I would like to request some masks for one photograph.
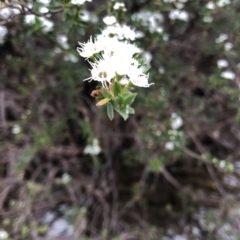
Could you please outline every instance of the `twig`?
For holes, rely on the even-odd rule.
[[[5,108],[5,95],[3,90],[0,90],[0,120],[1,126],[4,130],[6,127],[6,123]]]

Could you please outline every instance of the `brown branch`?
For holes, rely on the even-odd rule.
[[[214,171],[212,166],[206,161],[205,162],[206,166],[209,173],[214,182],[215,182],[219,192],[222,196],[225,200],[226,198],[226,193],[223,187],[220,183],[220,182],[217,177]],[[189,136],[190,136],[200,152],[201,152],[201,155],[204,156],[206,151],[205,150],[204,148],[198,139],[195,138],[194,134],[193,134],[190,132],[188,132]]]

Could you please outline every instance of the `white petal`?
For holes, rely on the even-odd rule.
[[[122,85],[127,85],[129,82],[129,80],[125,78],[122,79],[118,82]]]
[[[131,81],[133,85],[140,87],[148,87],[154,83],[149,84],[148,81],[148,75],[143,75],[145,76],[138,76],[134,78],[131,78],[130,81]]]

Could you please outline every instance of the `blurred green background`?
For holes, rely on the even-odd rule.
[[[19,240],[57,239],[72,240],[172,240],[235,240],[240,239],[240,190],[240,118],[239,105],[240,63],[240,0],[143,0],[125,1],[93,0],[78,4],[69,0],[43,0],[27,1],[0,1],[0,239]],[[134,106],[136,112],[126,122],[118,115],[110,122],[103,107],[97,107],[95,99],[90,96],[98,82],[82,82],[90,76],[89,65],[76,51],[78,42],[83,42],[109,28],[109,19],[113,19],[122,26],[128,25],[132,30],[130,40],[143,50],[143,56],[150,69],[149,82],[156,83],[148,88],[136,88],[137,95]]]

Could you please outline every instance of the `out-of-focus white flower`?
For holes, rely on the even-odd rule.
[[[215,42],[218,43],[224,42],[224,41],[228,39],[228,35],[223,33],[221,33],[218,38],[215,39]]]
[[[176,129],[180,128],[183,124],[183,120],[182,119],[178,114],[174,113],[172,113],[171,118],[171,123],[172,129]]]
[[[173,150],[175,147],[174,142],[168,142],[165,144],[165,148],[169,150]]]
[[[42,2],[40,3],[47,5],[49,4],[51,0],[38,0],[38,2]]]
[[[71,182],[72,178],[69,174],[65,173],[62,175],[61,182],[61,183],[65,184],[69,184],[67,183]]]
[[[47,8],[43,6],[44,7],[40,7],[39,10],[39,12],[43,13],[47,13],[49,11],[48,8]]]
[[[8,239],[9,235],[5,230],[0,229],[0,240],[3,240]]]
[[[101,149],[99,145],[99,141],[95,138],[94,137],[92,144],[93,145],[87,145],[85,148],[83,153],[86,154],[94,155],[98,155],[101,151]]]
[[[124,3],[116,2],[113,7],[114,11],[115,10],[123,9],[121,10],[126,11],[126,8]]]
[[[35,22],[36,16],[32,14],[28,14],[30,15],[25,15],[24,18],[24,22],[27,24],[33,24]]]
[[[216,8],[216,4],[215,6],[214,2],[209,2],[206,4],[206,8],[211,9],[209,10],[214,10]]]
[[[128,26],[123,24],[124,25],[117,24],[115,24],[111,26],[108,26],[103,30],[101,35],[108,36],[108,37],[112,35],[116,36],[119,40],[127,39],[131,40],[135,40],[136,37],[137,39],[137,35],[136,31],[135,31]]]
[[[98,16],[92,12],[86,11],[88,10],[83,9],[82,11],[81,9],[81,19],[84,21],[88,22],[97,23],[98,21]]]
[[[68,49],[69,47],[68,43],[68,39],[67,36],[63,35],[58,35],[57,37],[57,41],[63,48]]]
[[[0,43],[2,43],[4,38],[8,31],[8,29],[4,26],[0,26]]]
[[[156,32],[158,33],[162,33],[163,31],[163,27],[160,25],[162,24],[164,20],[163,15],[158,12],[142,11],[133,15],[132,18],[133,20],[141,22],[142,25],[148,27],[149,31],[152,33]]]
[[[116,23],[117,20],[116,19],[114,16],[107,16],[103,18],[103,22],[108,25],[112,25],[112,24]]]
[[[145,51],[143,55],[144,60],[147,65],[150,66],[150,63],[152,59],[153,58],[151,53],[146,51]]]
[[[234,80],[236,76],[237,75],[233,72],[229,70],[227,71],[225,71],[221,73],[221,77],[231,80]]]
[[[226,51],[228,51],[232,49],[233,48],[233,44],[230,42],[226,42],[228,43],[225,43],[224,47]]]
[[[172,10],[169,14],[169,18],[173,20],[178,19],[184,21],[188,21],[189,17],[189,16],[188,12],[181,10],[176,9]]]
[[[227,60],[223,59],[221,59],[217,61],[218,68],[223,68],[228,66],[229,65]]]
[[[64,56],[64,60],[66,61],[70,61],[74,63],[78,62],[78,57],[77,59],[76,55],[72,54],[67,54],[69,55]]]
[[[59,218],[53,222],[46,233],[46,239],[53,239],[57,237],[66,237],[66,240],[69,237],[73,237],[74,230],[73,226],[71,226],[69,222],[63,218]]]
[[[45,17],[41,17],[38,19],[40,19],[42,26],[42,28],[44,32],[48,32],[53,30],[54,23],[46,18]]]
[[[0,9],[0,16],[4,18],[8,18],[9,17],[12,15],[12,12],[10,8],[2,8],[4,9]]]
[[[177,2],[175,5],[178,9],[182,9],[184,6],[184,4],[182,3]]]
[[[229,0],[218,0],[216,3],[218,7],[223,7],[231,3],[231,1]]]
[[[131,81],[133,85],[140,87],[148,87],[154,83],[148,83],[148,81],[149,75],[138,75],[136,76],[132,76],[130,77],[130,81]]]
[[[81,5],[85,3],[86,1],[90,2],[93,0],[71,0],[71,4],[77,5]]]
[[[17,134],[21,132],[21,127],[18,125],[14,125],[12,129],[12,132],[13,134]]]
[[[165,69],[163,67],[159,67],[158,71],[160,74],[164,74],[165,73]]]
[[[38,18],[41,22],[42,29],[44,32],[48,32],[53,30],[54,23],[48,19],[44,17],[40,17]],[[24,16],[24,20],[26,24],[34,24],[36,20],[37,17],[35,15],[31,14]],[[42,8],[45,13],[48,9],[44,7]]]
[[[213,20],[214,19],[210,16],[204,16],[203,21],[207,23],[211,23]]]
[[[167,42],[169,39],[169,35],[168,34],[164,34],[163,36],[163,40]]]

